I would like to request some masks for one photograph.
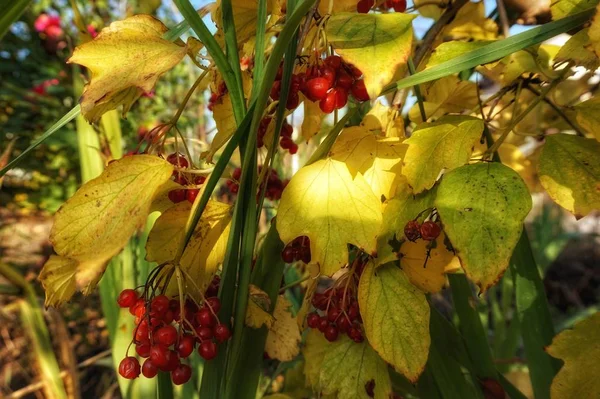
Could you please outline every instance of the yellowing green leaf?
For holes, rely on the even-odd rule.
[[[498,27],[494,21],[485,17],[485,6],[483,1],[475,3],[473,2],[467,2],[458,12],[455,18],[444,28],[443,32],[444,37],[450,37],[454,39],[492,40],[497,38],[498,32]]]
[[[404,121],[398,111],[388,106],[384,105],[378,100],[364,117],[361,123],[361,126],[374,133],[380,133],[384,136],[389,137],[405,138],[405,134]]]
[[[373,263],[369,263],[363,272],[359,283],[358,296],[361,314],[366,336],[370,344],[384,360],[392,365],[396,371],[402,374],[412,382],[416,382],[423,370],[428,357],[430,344],[429,325],[430,309],[424,293],[411,283],[402,270],[393,264],[389,264],[376,268]]]
[[[356,12],[357,8],[357,2],[353,0],[336,0],[332,1],[321,1],[319,4],[319,14],[323,15],[344,12]]]
[[[160,186],[170,178],[173,169],[172,165],[158,157],[147,155],[135,155],[111,162],[100,176],[83,185],[56,213],[50,239],[58,256],[54,256],[46,263],[39,277],[46,291],[46,306],[57,306],[66,301],[78,290],[86,294],[90,293],[103,273],[107,261],[121,251],[133,233],[145,223],[152,202]]]
[[[498,149],[498,154],[503,164],[516,171],[520,175],[527,185],[530,191],[534,190],[538,184],[537,179],[537,174],[531,160],[526,157],[520,149],[520,148],[515,145],[504,142]]]
[[[522,231],[524,219],[531,209],[532,201],[526,186],[518,174],[507,166],[494,162],[468,165],[463,166],[450,172],[443,177],[434,202],[443,223],[444,229],[456,252],[468,277],[484,291],[498,280],[507,267],[514,248],[519,240]]]
[[[297,237],[307,235],[310,239],[310,245],[312,262],[319,264],[322,275],[331,275],[339,270],[347,261],[347,244],[351,243],[369,253],[375,251],[375,238],[382,222],[381,203],[360,173],[353,178],[348,168],[344,163],[331,159],[325,159],[314,163],[299,170],[289,183],[283,192],[278,212],[277,229],[283,242],[288,243]]]
[[[179,265],[185,273],[187,290],[197,297],[204,291],[224,258],[231,218],[229,205],[215,201],[209,201],[182,256]],[[146,259],[160,264],[174,260],[184,235],[192,206],[189,202],[185,201],[175,205],[164,212],[156,221],[149,235],[146,247]],[[173,279],[167,289],[167,293],[175,293],[177,289],[177,282]]]
[[[135,15],[122,21],[113,22],[110,26],[102,30],[95,39],[77,47],[68,62],[82,65],[88,68],[91,74],[90,83],[85,87],[81,100],[82,113],[88,121],[95,122],[107,111],[123,105],[123,115],[141,94],[151,91],[159,78],[166,72],[182,60],[186,53],[186,47],[163,39],[162,35],[168,30],[164,24],[149,15]]]
[[[282,294],[278,297],[273,315],[274,321],[268,333],[265,345],[265,351],[270,358],[282,361],[290,361],[296,357],[300,351],[299,344],[301,340],[300,331],[296,319],[290,312],[291,304]]]
[[[588,100],[576,105],[575,104],[576,119],[579,125],[587,132],[594,135],[594,137],[600,142],[600,98],[595,96]]]
[[[502,80],[506,83],[510,83],[524,74],[528,76],[531,74],[535,74],[539,75],[543,78],[556,76],[559,74],[553,68],[554,59],[561,48],[555,45],[545,44],[540,46],[535,54],[531,54],[531,50],[527,51],[518,51],[502,59],[501,62],[504,66],[502,73]]]
[[[600,145],[598,141],[565,134],[558,134],[547,137],[538,162],[538,172],[541,183],[553,200],[561,206],[571,212],[578,218],[585,216],[592,211],[600,208]]]
[[[264,325],[268,328],[272,327],[275,318],[269,313],[271,304],[268,294],[253,285],[250,285],[249,299],[245,319],[245,324],[250,327],[255,328],[259,328]]]
[[[596,313],[584,320],[579,322],[571,329],[563,331],[554,338],[551,345],[545,349],[551,356],[563,360],[564,364],[554,379],[551,386],[551,397],[558,399],[591,399],[600,397],[600,381],[598,377],[600,370],[600,365],[598,361],[600,357],[600,313]]]
[[[442,14],[446,5],[445,0],[437,0],[433,1],[429,0],[414,0],[414,6],[423,17],[435,19],[437,20]]]
[[[427,63],[427,68],[429,68],[447,61],[449,61],[467,52],[475,50],[494,42],[489,40],[487,41],[483,40],[481,41],[471,41],[467,42],[461,41],[450,41],[441,44],[434,49],[432,54]]]
[[[577,66],[582,66],[590,70],[596,70],[600,65],[600,61],[595,53],[588,48],[590,44],[590,39],[588,33],[589,29],[587,28],[578,32],[569,39],[559,50],[555,58],[555,62],[562,62],[571,61],[575,62]]]
[[[257,23],[258,1],[254,0],[249,1],[243,0],[233,0],[231,2],[238,46],[240,46],[255,36]],[[281,13],[281,3],[277,0],[267,0],[267,14],[271,15],[267,23],[267,28],[271,27],[277,20]],[[219,0],[214,10],[211,14],[213,20],[219,29],[217,33],[217,39],[222,40],[223,32],[222,22],[221,1]]]
[[[479,118],[453,116],[442,118],[435,123],[419,125],[409,139],[404,142],[409,146],[404,160],[403,173],[416,194],[432,187],[443,170],[451,170],[465,164],[469,161],[474,146],[479,140],[483,132],[484,124]]]
[[[423,103],[427,119],[431,118],[436,119],[445,114],[452,113],[458,113],[474,108],[478,103],[478,95],[475,83],[468,81],[462,81],[456,76],[450,76],[438,80],[431,84],[425,86],[422,93],[425,100]],[[418,104],[416,104],[409,110],[409,116],[410,120],[416,123],[424,122]]]
[[[553,20],[557,20],[568,16],[573,14],[587,10],[594,7],[598,4],[598,0],[552,0],[552,3],[550,7],[552,15]]]
[[[326,27],[327,37],[330,43],[343,59],[359,68],[363,72],[366,87],[370,97],[375,98],[379,95],[383,87],[392,81],[395,74],[401,66],[405,65],[412,48],[413,33],[412,26],[413,15],[401,13],[375,14],[339,13],[331,16]]]
[[[320,132],[322,121],[325,115],[320,109],[319,103],[306,100],[304,102],[304,117],[303,122],[301,128],[301,133],[303,138],[307,142],[316,135]]]
[[[344,335],[331,344],[317,331],[311,330],[308,334],[304,350],[305,364],[305,373],[308,385],[312,387],[314,391],[340,398],[349,399],[389,399],[391,392],[391,384],[386,364],[369,345],[366,341],[359,343],[354,342]]]
[[[363,127],[350,127],[343,130],[333,146],[329,155],[334,160],[345,162],[351,174],[361,173],[378,198],[390,198],[394,193],[399,181],[402,164],[402,159],[407,147],[397,138],[387,138],[375,135]]]

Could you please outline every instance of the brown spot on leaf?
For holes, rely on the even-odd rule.
[[[365,390],[368,396],[372,398],[374,398],[375,394],[374,396],[375,383],[374,379],[370,379],[365,385]]]

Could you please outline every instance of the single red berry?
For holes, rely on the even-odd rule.
[[[360,13],[368,13],[375,3],[375,1],[373,0],[360,0],[357,4],[357,12]]]
[[[217,324],[214,328],[214,334],[215,338],[218,342],[222,343],[226,341],[231,337],[231,333],[229,329],[226,325],[222,324]]]
[[[291,137],[293,133],[293,128],[290,124],[286,123],[285,122],[282,126],[281,135],[283,137],[287,137],[291,138]]]
[[[280,80],[276,80],[273,84],[272,88],[270,92],[270,95],[273,100],[279,100],[280,96],[281,85],[281,81]]]
[[[178,203],[184,201],[186,198],[186,190],[182,189],[177,189],[169,191],[168,196],[169,200],[174,203]]]
[[[320,100],[319,104],[321,111],[327,114],[328,114],[334,111],[336,106],[336,92],[335,90],[331,90],[327,95]]]
[[[196,176],[194,179],[194,184],[196,185],[200,185],[204,184],[206,180],[206,176]]]
[[[353,303],[350,307],[348,311],[348,317],[353,321],[358,319],[359,315],[359,310],[358,306]]]
[[[171,376],[172,382],[176,385],[182,385],[190,380],[192,371],[189,365],[184,364],[180,364],[178,367],[171,372]]]
[[[302,261],[302,262],[307,264],[310,263],[311,259],[311,254],[310,247],[304,247],[300,252],[300,257]]]
[[[286,246],[283,251],[282,254],[282,260],[286,263],[293,263],[294,259],[294,249],[289,246]]]
[[[349,90],[353,84],[354,80],[354,78],[344,70],[340,70],[337,75],[336,86],[337,87],[342,87],[346,89],[347,90]]]
[[[237,194],[239,191],[239,185],[237,184],[235,184],[230,187],[230,192],[233,194]]]
[[[218,297],[210,297],[206,299],[206,306],[210,308],[212,308],[212,310],[214,313],[218,313],[220,311],[221,307],[221,303]]]
[[[349,338],[353,340],[354,342],[359,343],[363,342],[364,338],[362,333],[360,329],[356,327],[352,327],[348,330],[348,334]]]
[[[342,60],[339,56],[335,55],[332,55],[327,57],[323,60],[323,64],[324,64],[336,70],[340,68],[342,64]]]
[[[167,371],[169,372],[174,370],[179,366],[180,362],[179,356],[176,352],[172,350],[168,350],[166,353],[167,363],[164,367],[158,367],[163,371]]]
[[[158,329],[154,334],[154,339],[160,344],[162,344],[168,347],[172,345],[176,342],[177,338],[177,331],[175,327],[171,325],[167,325]]]
[[[387,3],[388,8],[392,8],[397,12],[403,12],[407,9],[407,4],[406,0],[388,0]]]
[[[125,289],[120,293],[117,302],[120,308],[128,308],[132,306],[137,302],[138,296],[136,291],[132,289]]]
[[[421,236],[420,229],[420,225],[418,221],[416,220],[412,220],[408,222],[404,228],[404,234],[406,238],[410,241],[415,242]]]
[[[338,318],[340,315],[340,309],[337,307],[331,306],[328,311],[327,313],[327,317],[330,322],[335,322]]]
[[[441,231],[441,227],[439,225],[432,221],[426,221],[421,225],[420,230],[421,237],[425,240],[430,241],[436,240],[435,239],[440,235]]]
[[[351,92],[353,96],[356,100],[361,102],[366,101],[370,99],[363,79],[359,80],[356,80],[352,86],[351,88]]]
[[[316,329],[314,328],[318,328],[320,320],[320,316],[315,312],[311,312],[307,317],[307,325],[311,328]]]
[[[181,168],[186,168],[190,165],[188,161],[184,155],[179,153],[172,153],[168,155],[166,160],[173,165],[177,166]]]
[[[216,323],[216,321],[213,315],[210,310],[206,308],[201,308],[196,315],[196,319],[200,326],[205,327],[213,327]]]
[[[232,174],[232,178],[237,181],[241,178],[242,170],[242,169],[238,167],[239,168],[234,169],[233,173]]]
[[[142,343],[144,342],[148,342],[149,340],[149,329],[147,323],[142,323],[142,322],[136,327],[134,337],[136,342]]]
[[[328,83],[329,87],[333,87],[334,84],[336,79],[336,70],[328,66],[323,66],[320,71],[320,76],[324,78]]]
[[[142,374],[147,378],[151,378],[155,377],[158,373],[158,368],[150,359],[146,359],[143,364],[142,367]]]
[[[346,315],[343,315],[338,319],[337,324],[339,331],[343,333],[347,332],[350,327],[351,327],[351,323],[349,319]]]
[[[330,88],[328,80],[322,77],[317,77],[312,79],[311,79],[306,82],[306,87],[305,92],[308,99],[314,102],[320,100],[326,96],[327,92]]]
[[[130,379],[134,379],[138,377],[140,373],[140,365],[138,360],[134,357],[126,357],[119,363],[119,373],[123,378]]]
[[[159,295],[152,300],[151,305],[151,310],[155,312],[157,313],[155,314],[161,315],[169,309],[169,299],[164,295]]]
[[[182,358],[186,358],[190,356],[193,351],[195,344],[195,338],[191,335],[185,333],[180,339],[176,347],[178,355]]]
[[[217,356],[217,346],[215,342],[211,341],[205,341],[200,344],[198,351],[201,357],[202,357],[206,360],[210,360]]]
[[[136,345],[135,349],[137,354],[141,357],[144,358],[148,358],[150,355],[150,351],[151,347],[149,342],[143,342],[141,343]]]
[[[341,87],[339,87],[332,90],[335,94],[335,109],[339,109],[343,108],[346,104],[348,99],[348,92],[345,88]]]
[[[322,294],[317,293],[313,296],[312,301],[311,301],[314,307],[320,310],[326,310],[328,301],[326,297]]]
[[[327,340],[331,342],[335,341],[338,337],[338,335],[339,333],[337,328],[333,325],[329,325],[326,329],[324,333],[325,336]]]
[[[291,155],[293,155],[297,153],[299,147],[298,146],[296,143],[292,143],[288,150]]]
[[[151,346],[150,353],[150,358],[155,365],[160,368],[167,366],[169,360],[167,356],[168,350],[166,346],[158,344]]]
[[[136,300],[136,301],[129,309],[130,314],[136,316],[139,307],[144,308],[145,306],[144,299],[142,298],[140,298]]]
[[[208,327],[200,327],[196,329],[196,333],[202,342],[203,341],[209,340],[214,337],[213,336],[213,332],[212,328]]]
[[[188,202],[193,203],[194,203],[195,200],[199,193],[199,189],[189,189],[187,190],[186,191],[186,198]]]
[[[321,316],[323,317],[320,317],[318,329],[322,332],[324,333],[329,326],[329,322],[326,316]]]
[[[286,102],[286,109],[291,110],[297,108],[300,102],[300,100],[299,95],[297,91],[290,91]]]

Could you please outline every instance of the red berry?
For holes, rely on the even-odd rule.
[[[281,85],[281,81],[280,80],[276,80],[273,84],[272,88],[270,92],[270,95],[273,100],[279,100],[280,96]]]
[[[290,124],[286,123],[284,123],[282,127],[281,134],[282,137],[286,137],[291,138],[291,137],[293,133],[293,128]]]
[[[186,358],[190,356],[193,351],[195,344],[195,338],[191,335],[186,334],[180,338],[179,342],[176,347],[178,355],[182,358]]]
[[[321,77],[317,77],[307,81],[306,86],[305,93],[308,99],[314,102],[320,100],[326,96],[327,92],[330,88],[329,82],[325,78]]]
[[[506,396],[504,389],[498,381],[491,378],[482,378],[480,382],[485,399],[504,399]]]
[[[342,64],[342,60],[339,56],[335,55],[331,55],[331,56],[326,57],[323,61],[324,64],[336,70],[340,68]]]
[[[404,228],[404,234],[406,238],[410,241],[415,242],[421,236],[420,229],[420,225],[418,221],[416,220],[412,220],[408,222]]]
[[[155,365],[160,368],[167,366],[169,360],[166,354],[170,351],[164,345],[156,344],[151,347],[150,352],[150,358]]]
[[[199,189],[190,189],[186,190],[186,198],[188,202],[193,203],[198,195],[199,193]]]
[[[211,297],[206,299],[206,306],[207,306],[212,309],[214,313],[218,313],[220,311],[221,307],[221,303],[218,297]]]
[[[375,3],[375,1],[373,0],[360,0],[357,4],[357,12],[360,13],[368,13]]]
[[[229,329],[226,325],[222,324],[219,324],[215,326],[214,330],[214,334],[215,338],[218,342],[222,343],[226,341],[231,337],[231,333]]]
[[[352,86],[351,88],[351,92],[353,96],[356,100],[361,102],[364,101],[368,101],[370,98],[367,91],[364,81],[364,80],[360,79],[362,80],[356,80]]]
[[[123,378],[130,379],[134,379],[138,377],[140,373],[140,365],[138,360],[134,357],[126,357],[119,363],[119,373]]]
[[[210,310],[206,308],[201,308],[196,315],[196,319],[200,326],[205,327],[213,327],[216,323],[216,321],[213,315]]]
[[[178,203],[184,201],[186,198],[186,190],[182,189],[177,189],[169,191],[168,196],[169,200],[174,203]]]
[[[200,185],[204,184],[206,180],[206,176],[196,176],[194,179],[194,184],[196,185]]]
[[[351,323],[346,315],[342,315],[340,318],[339,320],[338,318],[337,324],[339,331],[343,333],[347,332],[350,327],[351,327]]]
[[[213,330],[209,327],[200,327],[196,329],[196,332],[201,341],[203,341],[210,340],[213,336]]]
[[[189,381],[191,377],[192,371],[189,365],[184,364],[180,364],[178,367],[171,372],[171,376],[172,382],[176,385],[181,385]]]
[[[150,341],[149,340],[149,329],[147,323],[143,323],[141,322],[137,327],[135,330],[135,334],[134,335],[135,341],[141,343]]]
[[[314,312],[311,312],[307,317],[307,325],[311,328],[318,328],[319,324],[320,318],[318,314]]]
[[[359,310],[358,305],[357,305],[353,303],[350,307],[348,311],[348,317],[353,321],[358,319],[359,315]]]
[[[239,185],[237,184],[235,184],[230,187],[230,190],[232,194],[237,194],[239,190]]]
[[[322,316],[319,321],[319,325],[318,327],[319,331],[323,332],[324,333],[329,326],[329,322],[326,316]]]
[[[435,239],[440,235],[441,231],[441,227],[439,225],[432,221],[426,221],[421,225],[420,230],[421,237],[425,240],[430,241],[436,240]]]
[[[290,149],[295,144],[291,138],[287,137],[282,137],[280,141],[280,147],[283,149]]]
[[[344,107],[346,105],[348,97],[348,92],[345,88],[341,87],[331,90],[336,93],[335,94],[335,109],[340,109]]]
[[[348,90],[350,89],[353,84],[354,80],[354,78],[344,70],[340,70],[338,73],[336,83],[336,87],[342,87]]]
[[[403,12],[406,10],[407,4],[406,0],[389,0],[385,3],[388,8],[392,8],[397,12]]]
[[[338,333],[338,329],[335,326],[331,325],[329,326],[328,326],[324,333],[325,336],[327,340],[331,342],[335,341],[338,337],[339,331]]]
[[[297,91],[290,91],[286,102],[286,109],[291,110],[297,108],[300,102],[300,100],[299,95]]]
[[[158,367],[162,370],[165,371],[172,371],[176,369],[180,364],[180,360],[178,355],[175,351],[171,350],[168,350],[166,354],[167,362],[167,364],[161,368],[162,367]]]
[[[311,301],[314,307],[320,310],[326,310],[328,301],[326,297],[322,294],[317,293],[313,296],[312,301]]]
[[[148,358],[150,355],[150,351],[151,347],[149,342],[143,342],[139,344],[137,344],[135,349],[137,354],[141,357],[144,358]]]
[[[303,247],[300,253],[300,257],[302,261],[303,262],[307,264],[310,263],[311,259],[311,254],[309,246],[304,248]]]
[[[339,316],[341,312],[340,312],[339,308],[332,306],[328,309],[327,317],[330,322],[335,322]]]
[[[354,342],[359,343],[363,342],[364,338],[362,333],[360,329],[356,327],[352,327],[348,330],[348,334],[349,338],[353,340]]]
[[[161,315],[165,313],[169,308],[169,299],[164,295],[159,295],[152,300],[151,305],[151,310],[155,312],[159,315]]]
[[[120,294],[117,300],[119,307],[124,308],[128,308],[136,304],[136,302],[138,298],[137,293],[135,290],[131,289],[124,289]]]
[[[158,373],[158,368],[150,359],[146,359],[148,360],[145,360],[142,366],[142,374],[147,378],[151,378],[155,377]]]
[[[319,104],[321,111],[327,114],[333,112],[336,106],[336,92],[335,90],[331,90],[326,96],[321,99]]]
[[[288,150],[291,155],[293,155],[297,153],[299,147],[298,146],[296,143],[293,143],[289,148]]]
[[[136,301],[129,309],[130,314],[136,316],[136,314],[138,310],[138,308],[142,308],[142,310],[145,306],[144,299],[140,298],[136,300]]]
[[[336,78],[336,70],[328,66],[323,66],[320,70],[320,76],[324,78],[327,81],[330,88],[334,85]]]
[[[200,344],[198,351],[201,357],[202,357],[206,360],[210,360],[217,356],[217,346],[215,342],[211,341],[205,341]]]
[[[166,160],[173,165],[177,166],[181,168],[186,168],[190,165],[189,164],[186,158],[183,154],[177,153],[173,153],[168,155]]]
[[[158,329],[154,334],[154,339],[160,344],[162,344],[168,347],[172,345],[176,342],[177,338],[177,331],[175,327],[171,325],[167,325]]]

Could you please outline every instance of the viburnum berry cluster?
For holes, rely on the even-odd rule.
[[[432,241],[436,239],[440,234],[442,229],[440,225],[436,222],[432,220],[426,220],[421,225],[417,219],[416,219],[408,222],[404,228],[404,234],[408,240],[414,242],[420,238],[427,241]]]
[[[280,137],[280,142],[279,144],[282,149],[288,150],[290,154],[296,154],[298,150],[298,145],[293,141],[292,136],[293,132],[293,128],[285,119],[281,128]],[[261,148],[265,145],[264,138],[267,132],[269,125],[273,120],[273,118],[269,116],[265,116],[261,121],[259,125],[257,136],[257,147]]]
[[[180,386],[191,378],[192,369],[184,361],[191,355],[196,347],[200,356],[207,360],[213,359],[219,353],[217,344],[227,341],[232,335],[227,325],[220,322],[217,315],[221,307],[220,301],[216,296],[218,290],[219,280],[217,276],[206,291],[202,305],[191,299],[169,298],[163,294],[151,297],[149,289],[145,289],[140,296],[135,289],[125,289],[118,295],[117,302],[120,308],[129,308],[129,312],[135,317],[135,326],[132,342],[139,357],[145,359],[141,368],[137,357],[127,355],[119,364],[119,374],[124,378],[133,379],[142,374],[147,378],[153,378],[161,371],[170,373],[173,383]]]
[[[407,5],[406,0],[385,0],[380,8],[383,9],[388,9],[386,10],[392,9],[397,12],[402,12],[406,11]],[[360,0],[357,4],[357,13],[368,13],[372,9],[375,4],[375,0]]]
[[[301,261],[307,264],[311,262],[310,241],[309,237],[305,236],[300,236],[293,240],[286,246],[282,252],[282,258],[285,263],[292,263],[297,261]]]
[[[276,170],[271,169],[266,177],[266,181],[265,198],[275,201],[280,199],[283,191],[289,181],[288,179],[284,180],[281,180]],[[232,173],[231,178],[226,181],[227,186],[230,191],[235,194],[239,191],[239,183],[242,173],[242,169],[238,167]],[[259,194],[262,190],[265,182],[262,182],[259,188]],[[262,170],[262,166],[258,166],[258,172],[260,176]]]
[[[168,194],[168,198],[174,203],[178,203],[186,200],[193,204],[199,192],[198,186],[204,184],[206,176],[196,175],[192,173],[188,173],[184,170],[190,166],[189,162],[185,155],[176,152],[168,155],[166,160],[177,168],[173,172],[173,177],[175,182],[183,186],[189,186],[184,189],[177,189],[171,190]]]
[[[325,337],[328,341],[332,342],[337,340],[340,334],[347,334],[350,339],[357,343],[363,342],[364,336],[358,300],[357,299],[358,283],[364,267],[364,263],[358,258],[348,272],[334,282],[333,286],[320,293],[315,293],[311,300],[314,310],[307,315],[307,324],[309,328],[318,329]]]

